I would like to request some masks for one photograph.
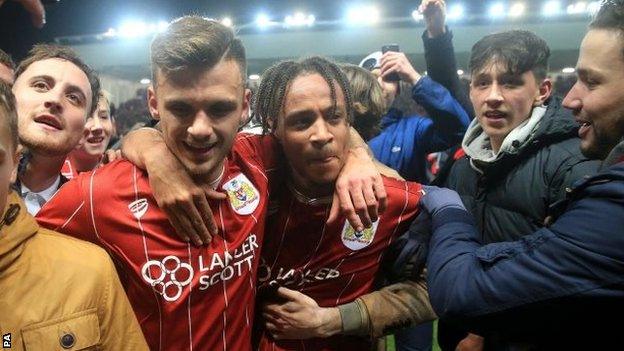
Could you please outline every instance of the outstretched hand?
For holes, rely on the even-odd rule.
[[[383,183],[382,177],[377,169],[373,160],[363,148],[357,148],[349,151],[349,156],[336,182],[336,188],[329,217],[327,221],[329,223],[335,222],[341,213],[345,216],[353,228],[358,231],[364,230],[364,226],[369,229],[378,218],[379,214],[385,210],[387,202],[387,197]]]
[[[342,328],[342,323],[338,308],[327,308],[319,307],[315,300],[300,292],[281,287],[277,289],[277,294],[281,301],[280,303],[269,303],[262,305],[262,314],[264,318],[267,331],[276,339],[305,339],[317,337],[327,337],[340,332]]]

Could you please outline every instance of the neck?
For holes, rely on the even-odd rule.
[[[72,164],[76,169],[77,172],[83,172],[90,171],[96,168],[96,166],[100,163],[101,157],[96,157],[85,153],[77,152],[72,152],[69,157]]]
[[[49,157],[36,154],[33,153],[24,170],[19,177],[22,184],[32,191],[37,192],[43,191],[53,185],[60,173],[66,156],[55,156]]]
[[[497,138],[490,138],[490,142],[492,149],[495,153],[498,153],[502,145],[503,141],[504,140],[500,140]]]
[[[197,186],[204,188],[208,187],[212,188],[216,188],[222,177],[225,171],[225,164],[226,160],[223,160],[212,170],[206,174],[200,175],[196,175],[192,176],[193,180]]]
[[[335,184],[334,182],[327,184],[318,184],[310,181],[298,175],[292,170],[290,179],[291,179],[294,189],[302,195],[309,198],[318,198],[331,196],[334,192]]]

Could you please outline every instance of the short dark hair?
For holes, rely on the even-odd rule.
[[[345,75],[337,64],[326,58],[317,56],[296,60],[288,60],[277,63],[270,67],[263,73],[261,82],[253,102],[255,116],[261,121],[264,133],[269,132],[272,123],[277,119],[282,110],[286,93],[291,83],[298,77],[304,74],[316,73],[322,76],[329,86],[334,110],[337,104],[336,89],[335,84],[338,84],[345,97],[347,120],[351,123],[353,119],[353,107],[351,93],[347,79]]]
[[[0,64],[4,65],[11,69],[11,70],[15,70],[15,63],[10,55],[4,51],[0,49]]]
[[[472,46],[469,66],[472,74],[476,73],[488,64],[493,62],[505,65],[508,72],[512,74],[522,74],[531,70],[538,81],[540,81],[546,78],[548,70],[548,61],[550,54],[550,50],[545,40],[530,31],[520,30],[511,30],[485,36]]]
[[[64,46],[49,44],[36,44],[29,52],[26,58],[20,62],[15,72],[15,81],[32,63],[49,59],[60,59],[68,61],[77,66],[80,70],[84,72],[88,79],[92,91],[91,108],[87,115],[88,117],[96,110],[97,106],[98,97],[100,89],[100,82],[98,77],[94,70],[83,61],[75,51],[68,47]]]
[[[4,119],[6,119],[6,125],[8,128],[14,150],[17,148],[18,142],[18,134],[17,117],[15,96],[13,94],[10,86],[4,82],[0,80],[0,115]]]
[[[242,83],[246,81],[246,56],[244,47],[241,40],[236,37],[232,29],[215,20],[205,18],[198,16],[183,16],[171,22],[165,31],[156,35],[152,42],[150,51],[152,71],[152,81],[156,87],[157,75],[159,69],[166,75],[176,72],[182,72],[191,69],[210,69],[219,63],[222,59],[233,60],[239,65]]]
[[[607,0],[603,1],[599,10],[592,21],[589,26],[590,29],[602,29],[618,31],[621,39],[623,49],[622,52],[624,59],[624,0]]]

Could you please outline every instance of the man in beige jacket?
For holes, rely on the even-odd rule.
[[[0,219],[0,331],[2,347],[20,350],[81,350],[85,349],[112,350],[148,350],[144,338],[118,278],[114,266],[107,253],[95,245],[59,234],[39,227],[33,217],[28,213],[22,200],[10,187],[16,176],[17,118],[15,108],[15,99],[8,86],[0,81],[0,207],[2,215]]]

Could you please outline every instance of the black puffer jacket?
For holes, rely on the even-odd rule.
[[[549,215],[549,206],[565,197],[565,189],[586,175],[595,173],[599,166],[598,161],[590,161],[580,154],[579,146],[580,140],[577,135],[578,125],[573,119],[569,111],[562,107],[560,98],[552,98],[541,121],[530,135],[522,142],[514,141],[510,150],[501,151],[496,160],[487,163],[473,160],[472,165],[469,155],[455,162],[445,186],[458,191],[466,207],[474,215],[483,243],[506,241],[514,241],[543,227],[545,220]]]

